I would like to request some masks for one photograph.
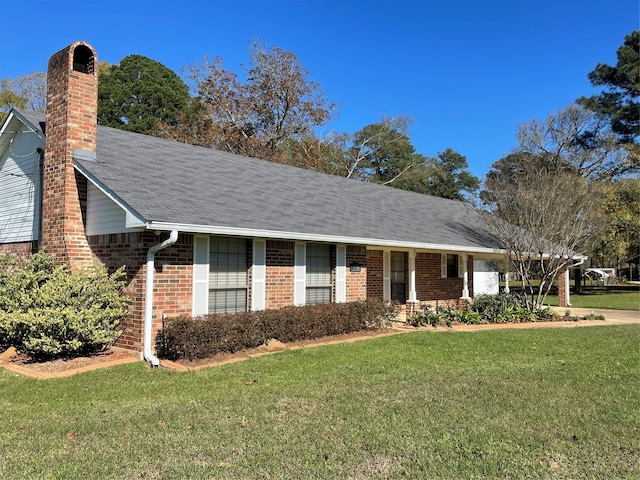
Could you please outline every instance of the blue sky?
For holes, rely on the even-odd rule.
[[[34,0],[27,2],[10,1],[3,4],[3,39],[0,43],[0,79],[45,70],[49,56],[76,40],[85,40],[95,47],[99,60],[114,63],[131,54],[140,54],[158,61],[182,76],[182,68],[207,56],[222,56],[224,68],[240,72],[240,64],[247,64],[253,40],[293,52],[309,72],[309,78],[321,85],[329,100],[338,104],[338,119],[322,129],[321,135],[333,130],[352,133],[387,116],[412,116],[411,140],[418,152],[430,157],[450,147],[467,157],[471,172],[482,179],[492,164],[515,148],[517,126],[535,118],[542,119],[573,102],[578,97],[595,93],[586,76],[599,63],[616,64],[616,49],[623,44],[624,36],[640,26],[638,0],[456,0],[245,0],[241,2],[198,0],[186,2],[119,0]]]

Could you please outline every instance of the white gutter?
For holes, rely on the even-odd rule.
[[[152,354],[152,324],[153,302],[154,270],[154,258],[156,252],[173,244],[177,241],[178,235],[178,230],[172,230],[168,239],[159,244],[152,246],[147,252],[146,275],[145,309],[144,312],[144,325],[143,348],[144,359],[150,362],[153,367],[158,367],[160,363],[159,359]]]
[[[298,232],[279,231],[217,226],[188,224],[182,224],[148,221],[145,226],[146,230],[165,231],[178,230],[184,232],[203,234],[210,234],[250,237],[282,239],[351,244],[380,247],[401,248],[424,250],[435,250],[445,252],[456,252],[463,251],[473,254],[478,253],[499,255],[507,252],[500,249],[485,247],[457,245],[451,245],[369,238],[365,237],[354,237]]]

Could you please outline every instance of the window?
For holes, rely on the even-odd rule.
[[[448,254],[446,260],[446,264],[447,278],[457,278],[459,274],[458,258],[459,258],[457,254]]]
[[[209,313],[232,313],[247,311],[248,272],[248,243],[246,239],[223,237],[211,237],[210,241],[209,262]]]
[[[391,278],[391,299],[402,304],[406,303],[406,281],[407,277],[406,260],[406,252],[398,252],[392,251],[390,256],[391,264],[390,268]]]
[[[306,244],[306,294],[305,303],[308,305],[322,303],[331,303],[332,299],[332,279],[331,256],[331,249],[330,245],[324,244]]]

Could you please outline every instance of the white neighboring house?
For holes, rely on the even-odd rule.
[[[473,275],[474,295],[490,294],[494,295],[499,293],[499,265],[497,260],[474,260]]]

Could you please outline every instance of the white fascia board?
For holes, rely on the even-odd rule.
[[[497,254],[504,253],[503,251],[491,248],[434,244],[428,243],[399,241],[359,237],[348,237],[329,235],[294,232],[261,230],[231,227],[202,225],[180,224],[149,221],[145,227],[150,230],[168,231],[175,230],[183,232],[218,235],[223,235],[247,237],[254,237],[334,243],[339,243],[382,247],[415,249],[422,250],[436,250],[440,251]]]
[[[131,208],[117,196],[98,181],[78,164],[74,164],[74,168],[84,176],[97,188],[122,209],[126,212],[126,217],[125,226],[128,228],[144,228],[147,224],[146,220],[137,212]]]

